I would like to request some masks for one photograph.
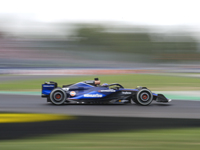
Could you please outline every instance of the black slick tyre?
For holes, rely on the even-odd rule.
[[[60,88],[55,88],[50,94],[50,100],[53,104],[58,105],[62,105],[65,101],[67,97],[66,92]]]
[[[141,89],[141,90],[137,92],[136,97],[136,99],[134,100],[136,104],[139,104],[143,106],[147,106],[147,105],[151,104],[151,103],[153,100],[153,95],[151,91],[147,89]]]

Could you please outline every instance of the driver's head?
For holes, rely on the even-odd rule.
[[[98,78],[94,78],[94,84],[96,85],[100,85],[100,80]]]

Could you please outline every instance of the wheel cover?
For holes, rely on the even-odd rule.
[[[55,97],[57,98],[55,99],[60,99],[61,97],[60,93],[59,95],[58,93]]]
[[[150,96],[149,97],[149,93],[143,92],[145,93],[141,93],[140,97],[142,101],[146,101],[145,102],[149,100]]]
[[[140,90],[137,94],[137,102],[142,105],[148,105],[152,102],[153,98],[153,96],[150,90],[147,89],[144,89]]]
[[[53,99],[58,102],[62,101],[63,97],[63,92],[62,94],[59,90],[58,92],[53,93]]]
[[[143,99],[147,99],[147,95],[146,94],[142,96]]]
[[[64,91],[61,89],[55,89],[51,92],[50,97],[50,99],[53,104],[59,105],[64,103],[66,99],[66,95],[65,91]]]

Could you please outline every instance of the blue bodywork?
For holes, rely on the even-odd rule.
[[[61,88],[67,93],[67,99],[70,100],[76,100],[74,101],[81,100],[99,100],[122,99],[127,97],[139,91],[139,89],[126,89],[122,87],[122,86],[116,89],[111,89],[107,86],[95,86],[82,82],[77,83],[66,87]],[[48,97],[53,89],[55,88],[55,85],[53,84],[42,84],[42,95],[45,95],[45,97]],[[154,94],[152,95],[157,97],[158,95],[154,93],[151,94]],[[114,83],[113,85],[115,85]],[[117,85],[119,85],[118,83]],[[123,93],[124,91],[124,95]]]
[[[55,88],[55,85],[53,84],[42,84],[42,94],[45,95],[50,95],[51,91]]]
[[[133,89],[127,89],[125,88],[121,85],[117,83],[109,84],[105,83],[101,85],[99,80],[98,78],[94,78],[94,80],[89,80],[81,82],[79,82],[75,84],[65,85],[64,84],[62,88],[58,87],[57,88],[57,83],[52,81],[46,82],[42,86],[42,97],[43,97],[47,98],[47,102],[50,102],[56,105],[60,105],[64,103],[90,104],[114,104],[118,103],[122,104],[127,103],[133,103],[138,104],[144,106],[150,105],[154,99],[157,102],[167,103],[171,101],[171,100],[166,98],[163,94],[159,94],[153,93],[146,87],[144,87],[138,86],[137,88]]]

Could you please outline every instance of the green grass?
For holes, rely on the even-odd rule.
[[[144,74],[134,74],[130,75],[104,75],[98,76],[100,79],[102,84],[103,83],[119,83],[123,85],[124,87],[129,88],[134,88],[137,86],[145,86],[152,90],[174,90],[200,90],[200,79],[198,78],[181,77],[175,76],[150,75]],[[40,91],[41,87],[41,84],[45,82],[46,81],[54,81],[58,82],[59,86],[63,86],[61,85],[66,84],[74,83],[85,80],[91,80],[95,77],[97,77],[97,74],[96,76],[83,76],[65,77],[47,78],[43,79],[25,80],[21,80],[9,82],[4,82],[4,81],[0,83],[0,90],[3,91],[33,91]]]
[[[128,132],[100,133],[90,133],[68,134],[58,135],[33,138],[14,140],[0,141],[0,150],[33,150],[37,149],[48,150],[61,150],[65,149],[74,150],[103,150],[101,149],[108,150],[132,150],[130,149],[139,150],[196,150],[200,150],[200,128],[195,128],[191,129],[176,129],[154,130],[132,131]]]
[[[147,87],[152,90],[174,90],[200,90],[200,78],[191,78],[187,77],[169,76],[157,75],[137,74],[132,74],[130,75],[104,75],[98,76],[100,79],[102,84],[103,83],[119,83],[123,85],[124,87],[129,88],[134,88],[137,86],[143,86]],[[1,81],[0,86],[0,91],[40,91],[41,89],[41,84],[45,82],[46,81],[54,81],[58,82],[59,86],[63,86],[61,85],[66,84],[74,83],[85,80],[91,80],[95,77],[97,77],[97,74],[96,76],[84,76],[64,77],[49,78],[39,79],[28,80],[8,81]]]

